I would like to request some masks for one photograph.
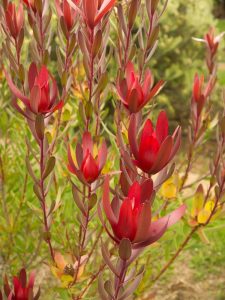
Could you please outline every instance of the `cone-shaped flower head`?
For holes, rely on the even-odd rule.
[[[125,107],[132,113],[136,113],[142,109],[153,97],[157,94],[164,84],[164,83],[161,79],[153,88],[153,77],[149,69],[146,71],[145,76],[143,83],[140,82],[140,78],[139,74],[136,74],[132,63],[128,62],[125,72],[125,78],[118,80],[117,85],[117,91],[120,98]]]
[[[96,157],[95,158],[93,152],[93,147],[94,147],[92,138],[90,132],[86,132],[83,134],[82,145],[78,143],[76,147],[76,155],[77,167],[73,159],[70,147],[69,145],[68,150],[68,160],[69,162],[68,167],[69,171],[76,175],[82,182],[92,183],[98,178],[105,164],[107,156],[107,146],[104,140],[100,148]]]
[[[28,74],[29,92],[29,97],[25,96],[14,84],[9,76],[6,72],[6,78],[10,89],[14,96],[22,101],[26,108],[25,112],[17,103],[17,101],[14,101],[14,107],[22,114],[26,116],[26,111],[27,110],[35,114],[43,114],[47,116],[51,114],[55,111],[62,108],[63,104],[63,101],[58,101],[58,92],[57,85],[55,80],[44,65],[38,71],[36,64],[32,63],[30,66]]]
[[[83,13],[84,19],[88,26],[92,29],[98,24],[107,13],[111,10],[114,5],[116,1],[117,0],[82,0],[83,6]]]
[[[66,27],[69,33],[72,29],[75,24],[77,11],[73,8],[70,5],[67,0],[55,0],[55,3],[58,16],[63,18],[65,22]],[[72,0],[72,2],[76,5],[78,5],[80,1],[81,0]]]
[[[194,106],[195,114],[197,114],[197,116],[200,116],[201,113],[208,97],[209,97],[215,85],[216,81],[215,77],[213,76],[211,77],[205,87],[204,82],[204,76],[199,76],[197,73],[194,78],[193,88],[192,95],[192,105]]]
[[[8,300],[27,300],[31,299],[35,300],[39,299],[40,295],[40,288],[38,291],[35,296],[33,292],[35,276],[32,272],[27,283],[27,275],[25,269],[22,269],[18,277],[14,277],[13,280],[13,288],[11,289],[9,284],[8,281],[7,277],[5,278],[4,287],[5,294]]]
[[[222,37],[224,36],[225,32],[223,32],[220,34],[216,36],[215,35],[215,30],[214,28],[210,28],[210,29],[205,35],[204,40],[212,56],[214,56],[216,53],[218,49],[219,44]]]
[[[151,179],[146,180],[141,184],[137,182],[133,183],[129,190],[128,196],[122,201],[116,197],[110,203],[109,178],[107,175],[104,183],[102,204],[107,218],[112,228],[113,233],[112,235],[104,223],[103,224],[110,236],[118,243],[125,238],[129,239],[132,243],[134,248],[139,248],[147,246],[155,242],[163,235],[167,228],[177,222],[184,214],[186,207],[183,205],[169,215],[152,222],[151,211],[151,207],[154,196],[153,183]]]
[[[181,139],[181,129],[179,125],[171,137],[168,132],[168,120],[165,112],[163,111],[159,114],[155,130],[150,119],[147,120],[141,132],[139,141],[137,137],[138,136],[137,127],[137,119],[135,115],[132,115],[131,117],[128,134],[129,141],[130,147],[135,159],[134,161],[135,165],[143,171],[149,174],[156,174],[166,166],[173,158],[177,152],[179,148]]]
[[[16,11],[16,5],[14,4],[15,3],[9,2],[5,10],[5,18],[7,27],[10,33],[14,39],[18,38],[19,35],[23,27],[24,23],[24,15],[23,6],[20,2],[18,9]]]

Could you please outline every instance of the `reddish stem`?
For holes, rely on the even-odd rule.
[[[42,196],[41,203],[41,207],[42,205],[44,224],[45,232],[47,235],[45,239],[48,245],[52,260],[54,261],[54,252],[51,244],[50,233],[50,229],[48,224],[48,220],[46,208],[46,197],[44,189],[44,176],[43,178],[44,172],[44,167],[45,169],[44,160],[44,144],[42,139],[40,142],[40,176],[41,176],[40,180],[41,198]]]
[[[74,279],[72,285],[76,284],[78,278],[79,270],[81,265],[81,261],[82,255],[84,251],[86,238],[88,226],[90,214],[90,210],[88,206],[88,208],[87,213],[86,213],[84,226],[80,227],[83,228],[83,232],[82,231],[82,230],[80,231],[82,238],[81,236],[81,241],[79,247],[79,254],[76,271],[74,277]],[[88,200],[87,198],[88,202],[91,195],[91,187],[89,187],[88,190]],[[84,193],[84,197],[85,199],[85,195]],[[83,236],[82,237],[82,232],[83,234]]]
[[[213,174],[211,176],[212,179],[216,174],[218,170],[220,160],[221,156],[221,154],[222,153],[218,152],[214,166]],[[206,195],[204,204],[205,202],[206,204],[207,199],[208,200],[211,190],[214,185],[211,179]],[[223,138],[221,146],[221,152],[224,146],[225,141],[224,138]]]
[[[131,32],[131,28],[128,29],[127,39],[125,51],[124,64],[124,70],[126,68],[128,55],[128,51],[130,42]]]
[[[143,72],[145,63],[146,63],[147,50],[147,43],[146,45],[144,53],[143,63],[140,70],[140,81],[142,78]],[[148,44],[148,41],[152,32],[153,22],[153,15],[150,20],[150,26],[147,36],[147,42]]]
[[[118,300],[118,298],[119,292],[124,283],[125,278],[127,270],[127,266],[126,261],[122,260],[121,263],[121,269],[119,274],[119,278],[116,278],[115,294],[112,299],[113,300]]]
[[[176,252],[168,262],[161,270],[158,274],[153,280],[153,284],[154,283],[159,280],[159,279],[167,270],[173,263],[179,255],[183,250],[190,240],[195,232],[196,232],[199,227],[200,226],[195,226],[197,227],[194,227],[183,242],[180,246],[179,248]]]
[[[76,297],[72,300],[81,300],[90,287],[93,283],[98,277],[102,271],[103,271],[106,266],[106,264],[103,264],[95,274],[91,277],[90,281],[89,281],[84,289],[79,296]]]

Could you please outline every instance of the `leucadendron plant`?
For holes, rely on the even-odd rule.
[[[153,271],[148,279],[145,292],[161,277],[183,250],[194,234],[203,235],[204,228],[222,214],[224,208],[225,174],[223,162],[225,142],[225,112],[212,123],[213,107],[211,100],[217,81],[217,53],[222,34],[216,36],[212,28],[202,39],[196,38],[196,42],[203,42],[206,48],[206,76],[196,70],[190,104],[190,124],[185,156],[181,165],[175,163],[181,143],[182,131],[179,124],[173,131],[166,110],[157,110],[157,96],[166,84],[166,78],[154,79],[154,72],[149,68],[152,56],[157,49],[160,30],[160,20],[166,9],[167,1],[151,0],[132,0],[128,1],[110,0],[34,0],[12,1],[4,0],[0,6],[1,30],[4,37],[2,48],[4,59],[3,73],[11,95],[11,113],[19,118],[20,122],[27,124],[28,134],[22,145],[27,151],[23,166],[27,171],[24,195],[28,187],[27,181],[32,182],[32,193],[37,203],[30,206],[40,224],[38,245],[32,261],[21,260],[22,268],[19,277],[14,277],[12,289],[5,276],[4,293],[0,291],[0,299],[31,300],[39,299],[40,291],[34,292],[34,277],[33,272],[27,284],[25,268],[32,266],[37,258],[55,279],[54,292],[64,299],[80,300],[85,299],[119,300],[132,299],[142,279],[148,272],[148,264],[143,265],[143,260],[150,261],[153,244],[158,245],[176,223],[182,223],[191,229],[174,253],[174,249],[169,250],[171,257],[160,270]],[[207,143],[207,131],[217,129],[217,149],[210,166],[210,172],[195,182],[189,183],[189,175],[202,143]],[[188,188],[196,189],[191,208],[185,202],[184,191]],[[10,227],[10,214],[3,190],[2,197],[4,217]],[[51,299],[50,281],[43,289],[43,299]],[[0,162],[1,178],[4,185],[4,165],[1,158]],[[9,271],[11,259],[4,260],[4,269]],[[207,178],[211,178],[206,187],[200,182]],[[70,208],[66,215],[64,209],[69,202]],[[161,267],[161,257],[153,257],[157,261]],[[26,201],[29,207],[30,200],[27,196]],[[9,236],[13,243],[13,235]],[[39,250],[44,247],[45,252]]]

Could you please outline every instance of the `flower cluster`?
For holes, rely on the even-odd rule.
[[[140,184],[136,180],[129,189],[128,196],[122,200],[117,197],[114,198],[112,203],[110,203],[109,192],[109,177],[107,177],[104,184],[103,193],[103,208],[112,228],[114,236],[110,233],[103,221],[103,224],[107,231],[115,242],[119,243],[123,239],[129,239],[133,245],[133,248],[143,248],[155,242],[164,234],[168,227],[169,227],[178,221],[184,214],[186,207],[183,205],[169,215],[152,222],[152,217],[151,208],[155,194],[153,187],[153,181],[150,179],[146,180]]]
[[[135,115],[131,116],[131,119],[128,132],[129,141],[131,149],[135,159],[134,161],[135,165],[145,172],[149,174],[156,174],[166,166],[174,157],[178,150],[180,145],[181,135],[181,130],[179,126],[177,128],[174,132],[172,136],[168,134],[168,120],[165,112],[163,110],[159,115],[157,120],[156,129],[154,130],[151,120],[149,119],[145,122],[144,126],[140,134],[140,141],[138,145],[137,138],[138,135],[137,130],[137,119]]]
[[[160,90],[165,83],[161,80],[153,87],[153,77],[149,69],[146,71],[144,80],[141,85],[140,79],[140,75],[135,73],[134,67],[132,62],[128,62],[126,67],[125,74],[125,78],[119,79],[117,83],[117,91],[120,98],[125,107],[132,113],[136,113],[142,109]]]
[[[215,85],[216,81],[214,77],[210,77],[210,78],[205,87],[204,86],[204,75],[200,76],[197,74],[196,73],[194,80],[193,86],[192,101],[193,108],[194,114],[198,117],[199,117],[207,100],[207,99],[210,95]]]
[[[91,1],[87,0],[83,0],[82,3],[83,7],[83,11],[82,11],[85,22],[86,22],[90,29],[93,29],[102,19],[110,10],[114,5],[116,1],[117,0],[95,0]]]
[[[39,71],[35,63],[31,63],[28,73],[29,92],[29,96],[24,95],[13,82],[13,81],[6,71],[6,76],[8,83],[10,89],[15,97],[13,103],[18,112],[25,116],[29,118],[30,113],[37,115],[38,114],[42,114],[46,116],[46,117],[50,115],[55,111],[61,109],[63,106],[63,101],[58,101],[58,92],[57,85],[55,80],[44,65],[43,65]],[[24,110],[19,106],[17,102],[17,98],[21,100],[24,106]]]
[[[40,296],[40,290],[39,288],[36,294],[34,294],[34,286],[35,276],[32,272],[27,283],[27,276],[26,271],[25,269],[21,269],[21,270],[18,277],[16,275],[13,279],[13,288],[10,287],[7,277],[5,277],[4,285],[4,289],[7,300],[38,300]],[[3,296],[0,290],[0,300],[2,300]]]
[[[5,11],[5,19],[7,27],[8,30],[10,35],[16,40],[19,38],[20,34],[24,24],[24,15],[23,6],[20,2],[18,9],[17,9],[15,4],[12,2],[10,2],[6,4]]]
[[[55,0],[55,3],[58,16],[64,21],[65,26],[67,30],[67,32],[70,32],[73,28],[75,24],[77,12],[74,8],[71,7],[67,0],[62,0],[64,1],[59,0]],[[74,5],[78,5],[80,1],[81,0],[73,0]]]
[[[105,164],[107,156],[107,147],[104,140],[99,150],[97,157],[93,157],[93,141],[90,132],[86,132],[83,134],[82,145],[78,143],[76,147],[76,156],[77,166],[75,165],[71,151],[70,146],[68,148],[68,161],[69,159],[68,169],[79,178],[82,182],[87,183],[93,183],[99,176]]]

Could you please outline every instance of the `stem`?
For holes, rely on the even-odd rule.
[[[223,138],[221,146],[221,152],[218,152],[217,155],[214,165],[213,175],[212,173],[211,178],[213,178],[216,174],[218,170],[219,165],[222,154],[221,155],[222,151],[222,150],[224,146],[225,141],[224,138]],[[211,190],[214,185],[212,181],[210,181],[210,184],[207,191],[204,203],[205,204],[209,197]]]
[[[102,227],[99,232],[94,243],[90,252],[88,255],[87,261],[86,264],[88,263],[90,259],[93,254],[96,247],[96,245],[97,245],[104,230],[103,227]]]
[[[47,235],[45,239],[48,245],[52,260],[54,261],[54,252],[51,244],[50,233],[50,229],[48,223],[48,219],[46,207],[46,201],[44,187],[44,177],[43,179],[44,171],[44,145],[43,140],[41,140],[40,145],[40,174],[41,176],[40,181],[41,197],[42,197],[41,201],[42,211],[43,209],[44,226],[45,232]]]
[[[73,299],[76,300],[81,300],[92,284],[98,277],[101,272],[103,271],[106,266],[106,264],[104,264],[99,268],[98,272],[93,275],[90,280],[87,284],[83,291],[82,291],[80,295]]]
[[[80,231],[82,238],[81,236],[81,241],[79,247],[79,256],[76,271],[74,277],[74,279],[72,285],[76,284],[78,277],[79,271],[81,264],[82,253],[83,253],[85,248],[85,244],[87,232],[89,220],[90,212],[89,208],[88,207],[87,213],[85,217],[85,222],[84,226],[81,225],[81,229],[83,228],[83,237],[82,234],[82,229],[81,232]],[[88,190],[88,200],[89,200],[91,193],[91,187],[89,187]],[[84,197],[85,199],[85,195],[84,193]]]
[[[42,61],[43,63],[44,51],[44,38],[43,29],[43,25],[42,14],[38,16],[40,16],[40,33],[41,39],[40,52]]]
[[[27,188],[28,178],[28,174],[27,171],[25,176],[23,188],[21,199],[20,202],[16,215],[14,222],[12,227],[13,227],[14,230],[16,227],[17,222],[19,219],[19,218],[21,211],[25,198]]]
[[[112,300],[116,300],[118,299],[118,295],[121,287],[123,286],[126,274],[127,268],[127,266],[126,261],[122,260],[121,261],[121,270],[119,276],[119,278],[116,278],[115,294],[112,299]]]
[[[58,115],[56,125],[56,130],[55,137],[49,149],[49,152],[51,156],[53,152],[55,147],[59,132],[60,124],[61,126],[62,109],[60,109],[58,113]],[[64,67],[64,72],[68,73],[69,71],[69,57],[68,53],[69,51],[70,35],[67,39],[66,48],[66,53]],[[64,87],[62,93],[62,97],[60,98],[64,101],[65,101],[67,94],[66,87]]]
[[[89,87],[89,97],[88,102],[91,103],[93,94],[93,90],[94,72],[94,61],[93,52],[94,36],[94,29],[91,29],[90,32],[90,53],[89,51],[90,59],[90,70]],[[86,131],[90,130],[89,129],[90,119],[91,118],[87,117],[86,127]]]
[[[195,146],[198,139],[197,139],[199,123],[199,119],[198,117],[196,124],[196,126],[194,128],[194,135],[192,140],[192,144],[189,145],[188,160],[188,162],[182,182],[180,186],[179,191],[180,192],[182,191],[186,182],[188,178],[189,173],[191,168],[192,160],[193,159]]]
[[[3,165],[3,161],[1,157],[0,158],[0,185],[1,197],[2,207],[5,218],[8,225],[9,227],[10,225],[10,221],[8,209],[6,202],[5,187],[4,188],[5,182],[5,174]]]
[[[90,37],[91,50],[90,55],[90,72],[89,89],[89,102],[91,102],[93,89],[93,84],[94,68],[94,59],[92,51],[93,47],[94,39],[94,30],[92,29],[91,28]]]
[[[186,182],[188,178],[188,177],[191,167],[192,160],[194,152],[193,150],[194,144],[192,145],[190,145],[188,156],[188,163],[186,169],[185,168],[185,173],[180,186],[179,192],[181,192],[183,189]]]
[[[147,44],[146,45],[144,53],[143,63],[140,70],[140,81],[142,78],[143,73],[145,62],[146,64],[147,48]],[[149,39],[152,32],[153,22],[153,18],[152,16],[150,22],[150,26],[147,36],[147,42],[148,42]]]
[[[208,220],[207,221],[204,225],[205,226],[207,226],[210,222],[214,214],[215,213],[220,199],[223,195],[224,188],[225,182],[225,178],[224,176],[222,183],[221,182],[219,193],[215,202],[214,208],[213,209],[210,215]]]
[[[167,270],[173,263],[179,255],[183,250],[190,240],[193,235],[197,230],[199,227],[200,226],[195,226],[197,227],[194,227],[183,242],[180,246],[178,250],[176,252],[168,262],[161,270],[158,274],[153,280],[153,283],[155,283]]]
[[[131,28],[128,29],[127,39],[125,51],[124,64],[124,70],[126,68],[127,62],[128,50],[130,42],[131,30]]]

